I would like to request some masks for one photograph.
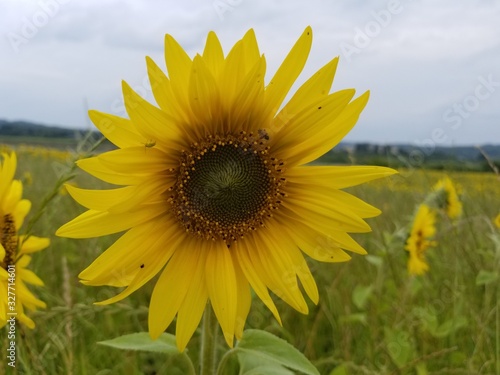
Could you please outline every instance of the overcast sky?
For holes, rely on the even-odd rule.
[[[339,55],[340,62],[333,90],[354,87],[360,92],[371,89],[371,99],[359,122],[345,140],[385,143],[403,142],[413,144],[432,143],[442,145],[500,144],[500,0],[393,0],[387,1],[327,0],[198,0],[178,1],[156,0],[0,0],[0,118],[79,128],[89,127],[86,108],[122,115],[121,79],[125,80],[146,98],[153,101],[146,77],[145,55],[150,56],[164,68],[163,52],[164,34],[172,34],[191,56],[202,51],[207,32],[216,31],[226,52],[250,28],[254,28],[261,48],[268,62],[268,79],[307,25],[313,28],[313,45],[307,65],[299,79],[298,85],[333,57]]]

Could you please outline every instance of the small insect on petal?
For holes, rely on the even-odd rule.
[[[155,146],[156,145],[156,141],[154,140],[149,140],[144,144],[146,148],[151,148]]]

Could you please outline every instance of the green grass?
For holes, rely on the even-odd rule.
[[[354,236],[369,252],[369,256],[356,256],[348,263],[328,264],[309,262],[321,293],[318,306],[310,304],[310,314],[302,315],[280,301],[276,303],[284,321],[282,328],[258,299],[254,299],[246,327],[264,329],[285,339],[306,355],[318,368],[321,374],[499,374],[500,327],[499,286],[500,253],[499,230],[493,227],[491,219],[500,212],[500,182],[494,174],[449,173],[450,177],[462,186],[464,215],[456,224],[442,219],[438,231],[438,247],[429,251],[430,272],[422,277],[409,277],[406,270],[407,254],[404,249],[405,231],[416,205],[420,203],[437,179],[446,172],[403,171],[399,176],[350,189],[357,196],[382,209],[383,215],[369,220],[374,232]],[[161,355],[121,351],[97,345],[96,342],[147,329],[147,307],[155,279],[125,300],[109,306],[94,306],[93,302],[105,299],[118,293],[115,288],[82,286],[78,281],[78,274],[115,240],[117,236],[83,240],[73,240],[55,237],[54,232],[62,224],[84,211],[68,195],[57,195],[34,227],[34,235],[50,237],[52,242],[49,248],[33,256],[32,268],[45,282],[45,287],[34,289],[39,297],[47,303],[48,309],[31,315],[37,324],[34,331],[18,327],[18,374],[169,374],[167,361]],[[60,173],[71,165],[70,155],[38,155],[26,149],[18,154],[18,179],[30,171],[33,183],[25,186],[24,196],[33,202],[32,214],[38,211],[40,199],[51,191]],[[80,171],[74,181],[81,187],[95,188],[104,186]],[[188,347],[188,353],[196,362],[200,335],[195,334]],[[479,278],[497,274],[497,281],[483,284]],[[0,348],[5,354],[8,340],[1,339]],[[7,368],[0,365],[0,374]]]

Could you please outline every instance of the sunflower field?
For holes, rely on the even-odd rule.
[[[93,109],[87,113],[103,138],[90,131],[75,148],[2,144],[0,171],[0,327],[6,334],[1,344],[5,364],[1,372],[19,374],[164,374],[207,375],[500,374],[500,238],[499,211],[500,181],[497,165],[480,149],[493,171],[477,173],[390,168],[374,161],[364,165],[326,163],[324,157],[351,131],[369,100],[370,91],[332,90],[339,58],[333,58],[291,93],[308,59],[312,43],[312,28],[306,27],[270,79],[266,83],[266,57],[260,50],[252,28],[225,55],[217,35],[209,31],[203,52],[191,58],[171,34],[165,36],[166,73],[148,56],[145,65],[156,105],[145,99],[126,82],[121,82],[127,118]]]
[[[301,314],[279,299],[275,301],[282,320],[281,326],[261,300],[255,297],[244,329],[262,329],[284,339],[305,355],[321,374],[499,374],[500,352],[500,308],[499,303],[500,229],[495,221],[499,213],[500,179],[493,173],[470,173],[417,169],[399,170],[399,174],[346,190],[382,210],[382,215],[368,220],[373,232],[353,235],[369,255],[354,255],[348,263],[330,263],[308,262],[319,289],[319,302],[316,306],[308,300],[309,314]],[[34,330],[18,324],[16,344],[17,366],[15,371],[1,365],[0,373],[42,374],[189,374],[182,357],[188,355],[197,363],[200,344],[199,334],[195,333],[185,352],[170,354],[129,350],[123,351],[97,343],[120,336],[148,330],[148,307],[154,284],[150,281],[141,290],[114,304],[99,307],[92,303],[116,296],[114,287],[87,287],[78,282],[78,274],[117,239],[117,235],[89,239],[73,240],[54,236],[55,230],[84,211],[67,193],[66,188],[54,185],[63,176],[73,187],[104,188],[110,187],[73,167],[74,161],[90,153],[84,147],[77,151],[64,151],[43,147],[1,145],[3,155],[16,150],[18,163],[15,177],[23,182],[23,195],[33,203],[25,223],[39,216],[31,231],[38,236],[51,239],[49,247],[32,256],[30,267],[45,285],[29,287],[46,306],[28,315],[36,324]],[[436,199],[443,181],[451,181],[462,212],[451,218],[440,208],[433,211],[431,245],[425,251],[426,270],[417,274],[410,272],[411,255],[408,246],[419,207]],[[10,343],[2,331],[1,349],[4,357]],[[225,350],[220,341],[219,354]],[[46,197],[53,198],[44,206]]]

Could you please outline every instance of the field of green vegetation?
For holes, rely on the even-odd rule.
[[[316,306],[311,303],[309,316],[302,315],[280,301],[276,303],[283,320],[282,328],[258,299],[254,299],[246,327],[264,329],[285,339],[308,357],[323,375],[387,374],[500,374],[500,231],[492,221],[500,212],[500,178],[493,173],[415,170],[401,170],[399,175],[348,190],[383,211],[381,216],[368,220],[374,232],[354,236],[368,252],[367,256],[353,255],[351,262],[328,264],[309,262],[320,291],[320,303]],[[36,323],[36,329],[18,328],[17,374],[45,374],[103,375],[126,374],[183,374],[183,370],[171,371],[178,358],[167,359],[159,354],[115,350],[95,343],[133,332],[147,331],[147,311],[154,280],[125,300],[109,306],[94,306],[93,302],[100,301],[117,294],[116,288],[83,286],[78,280],[78,274],[113,242],[118,236],[84,240],[73,240],[55,237],[55,229],[85,210],[60,189],[33,228],[34,235],[51,237],[51,247],[33,256],[32,268],[46,286],[32,289],[48,308],[30,315]],[[440,216],[436,238],[437,246],[428,251],[429,272],[421,276],[409,276],[407,270],[408,253],[404,248],[413,213],[439,179],[446,174],[460,187],[463,213],[455,222]],[[24,181],[24,197],[33,202],[30,218],[38,212],[43,198],[53,191],[57,179],[71,168],[75,153],[44,148],[16,146],[18,157],[17,178]],[[85,188],[104,187],[101,183],[77,169],[72,183]],[[188,346],[188,353],[196,362],[199,349],[199,335],[195,334]],[[7,339],[1,339],[0,352],[7,353]],[[227,350],[222,340],[220,351]],[[1,365],[0,374],[8,367]]]

